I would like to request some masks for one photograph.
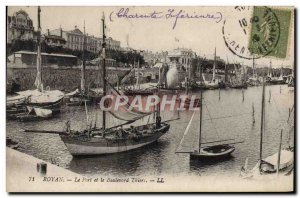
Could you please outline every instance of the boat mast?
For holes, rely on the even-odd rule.
[[[103,84],[103,96],[106,96],[106,88],[107,84],[106,79],[106,65],[105,61],[106,57],[106,50],[105,52],[106,45],[105,41],[106,37],[105,32],[105,17],[103,12],[102,23],[103,37],[102,50],[103,66],[102,70],[103,70],[102,76]],[[103,113],[102,120],[102,128],[105,129],[106,127],[106,112],[104,111],[101,112]]]
[[[229,65],[229,61],[227,56],[227,65],[225,62],[225,83],[229,82],[228,81],[228,70],[227,70]]]
[[[252,77],[255,78],[255,65],[254,54],[252,58],[253,62],[252,60],[253,64],[253,73]]]
[[[270,59],[270,75],[271,79],[273,75],[272,66],[272,61]]]
[[[188,77],[185,77],[185,92],[187,96],[188,93]]]
[[[282,143],[282,139],[283,129],[281,129],[280,137],[280,141],[278,154],[277,163],[277,171],[276,169],[277,176],[279,174],[280,166],[281,151]]]
[[[215,79],[215,75],[216,63],[216,48],[215,46],[214,59],[213,70],[213,74],[212,81],[216,80]]]
[[[82,61],[81,76],[81,92],[84,93],[85,93],[85,71],[86,67],[85,62],[85,48],[86,42],[85,27],[85,20],[84,23],[84,30],[83,45],[82,57],[83,63]]]
[[[260,133],[261,131],[260,137],[261,135],[260,140],[260,156],[259,160],[260,158],[259,170],[261,170],[262,153],[263,140],[264,126],[264,122],[265,106],[265,80],[263,76],[263,86],[262,91],[263,89],[262,94],[262,102],[261,117],[261,129]]]
[[[137,69],[137,73],[136,71],[137,78],[136,85],[137,89],[140,89],[139,74],[139,59],[138,57]]]
[[[37,39],[37,58],[36,62],[37,68],[37,74],[36,79],[34,84],[41,93],[43,91],[42,76],[42,67],[41,48],[41,29],[40,18],[40,14],[41,10],[39,5],[38,8],[38,22]]]
[[[201,135],[202,131],[202,81],[200,81],[200,107],[199,105],[200,109],[200,123],[199,127],[200,125],[199,134],[199,150],[198,150],[200,153],[201,143],[201,139],[202,133]],[[202,74],[202,67],[200,64],[200,77]]]
[[[134,73],[134,77],[137,78],[137,71],[135,65],[135,54],[134,52],[133,65]],[[137,88],[137,82],[136,83],[132,85],[132,88],[133,90]],[[137,79],[135,80],[137,81]]]

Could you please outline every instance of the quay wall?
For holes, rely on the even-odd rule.
[[[81,68],[77,66],[73,67],[68,67],[49,66],[47,67],[43,67],[42,75],[44,86],[45,88],[56,89],[68,92],[69,91],[74,91],[75,89],[80,87],[81,75]],[[36,67],[25,66],[7,66],[7,85],[5,89],[10,90],[13,81],[20,85],[20,90],[36,89],[34,84],[36,76]],[[107,75],[108,81],[112,84],[117,83],[117,80],[122,78],[127,75],[124,79],[120,85],[121,86],[125,84],[134,84],[136,80],[135,77],[135,72],[129,68],[111,67],[107,67]],[[87,66],[86,73],[86,86],[92,88],[99,87],[98,83],[102,84],[102,70],[92,66]],[[140,83],[148,82],[150,77],[152,82],[158,82],[158,69],[149,68],[147,69],[141,69],[140,72],[144,74],[140,79]],[[179,71],[179,81],[183,82],[185,77],[188,76],[188,73]],[[206,80],[211,80],[213,74],[204,74]],[[199,81],[199,74],[195,73],[194,78]],[[219,78],[225,79],[223,75],[216,75]]]
[[[75,89],[80,87],[81,75],[81,67],[44,67],[42,73],[43,74],[42,78],[45,89],[48,85],[52,89],[56,89],[66,91],[72,91]],[[14,81],[21,86],[19,90],[35,89],[34,84],[37,72],[35,67],[7,67],[7,90],[13,81]],[[103,71],[93,67],[87,67],[86,72],[86,85],[91,88],[95,88],[100,78],[100,87],[102,82],[101,75]],[[121,78],[129,72],[131,68],[121,68],[111,67],[107,69],[107,76],[110,83],[112,84],[117,82],[118,78]]]

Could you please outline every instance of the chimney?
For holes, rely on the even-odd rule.
[[[62,28],[60,26],[60,37],[62,37]]]
[[[50,31],[51,30],[47,29],[48,37],[50,35]]]

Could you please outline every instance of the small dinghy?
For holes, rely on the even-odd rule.
[[[196,151],[190,154],[191,157],[194,158],[222,158],[230,156],[231,153],[234,152],[235,148],[234,146],[226,144],[222,145],[217,145],[208,147],[200,148],[200,152]]]
[[[35,107],[32,108],[32,107],[27,106],[28,112],[21,114],[20,114],[16,116],[15,117],[16,120],[24,122],[29,121],[37,121],[51,118],[53,116],[53,112],[52,111],[48,109],[44,109]]]
[[[279,154],[278,152],[262,160],[261,165],[261,171],[267,173],[272,173],[277,171],[278,167],[278,158]],[[294,153],[292,151],[286,150],[281,150],[280,154],[279,171],[283,170],[289,167],[293,164],[294,160],[293,155],[294,157]]]

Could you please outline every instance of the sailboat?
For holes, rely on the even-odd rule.
[[[203,103],[203,99],[202,88],[200,91],[200,98],[199,102],[200,102],[199,108],[200,112],[200,123],[199,134],[198,147],[196,150],[192,151],[180,151],[184,138],[187,134],[189,130],[196,112],[195,110],[193,114],[184,133],[184,134],[178,147],[176,153],[188,153],[190,154],[190,158],[195,159],[217,159],[226,158],[230,156],[232,152],[234,152],[235,148],[233,144],[241,143],[244,141],[238,142],[233,142],[234,139],[220,140],[208,142],[203,142],[202,139],[202,121]],[[202,73],[202,68],[201,70],[201,75]]]
[[[222,83],[221,80],[216,78],[215,69],[216,71],[216,47],[215,49],[214,56],[213,71],[212,79],[210,81],[206,80],[206,79],[203,73],[202,72],[202,76],[204,83],[204,85],[206,89],[216,89],[220,88]],[[202,86],[202,85],[203,84],[199,85]]]
[[[245,83],[244,78],[245,73],[243,65],[240,72],[236,67],[236,64],[234,64],[235,73],[235,77],[233,78],[231,78],[230,88],[241,89],[247,89],[247,83]]]
[[[140,95],[144,96],[153,95],[153,90],[151,89],[142,89],[140,83],[140,68],[139,59],[137,63],[137,68],[135,68],[135,62],[134,60],[134,65],[136,81],[136,85],[134,86],[131,87],[133,88],[128,88],[124,90],[124,94],[128,96]]]
[[[64,96],[64,93],[58,90],[44,90],[44,86],[42,80],[42,68],[41,45],[41,35],[40,14],[41,10],[38,6],[38,19],[37,42],[37,63],[36,61],[37,69],[37,74],[36,79],[34,84],[38,88],[34,90],[29,90],[17,92],[17,96],[9,97],[7,99],[7,108],[6,110],[7,114],[7,118],[12,119],[23,121],[27,121],[43,119],[51,117],[51,116],[60,112],[62,100]]]
[[[286,83],[284,82],[283,73],[283,67],[281,67],[280,74],[279,78],[278,76],[278,81],[282,84]]]
[[[252,59],[252,65],[253,63],[252,68],[252,77],[248,78],[248,81],[247,82],[249,86],[259,86],[260,84],[260,80],[259,82],[258,76],[256,72],[255,62],[254,55]]]
[[[270,65],[268,73],[268,78],[267,76],[266,82],[271,85],[278,84],[284,84],[285,82],[283,76],[283,69],[281,66],[280,75],[279,77],[274,77],[272,74],[272,63],[270,60]]]
[[[81,132],[75,131],[68,129],[63,133],[59,133],[62,140],[71,154],[74,156],[82,156],[97,155],[118,153],[127,151],[139,148],[147,145],[152,143],[156,141],[169,130],[170,126],[167,122],[162,122],[159,111],[155,113],[156,120],[154,123],[150,123],[143,125],[138,126],[134,126],[130,125],[136,121],[141,119],[146,116],[150,116],[151,115],[141,112],[131,111],[126,108],[117,112],[109,112],[112,116],[120,120],[126,121],[125,123],[115,126],[106,129],[106,120],[105,111],[103,111],[102,124],[102,128],[91,127]]]
[[[295,81],[294,76],[294,70],[292,70],[292,74],[290,75],[289,76],[287,80],[288,87],[294,87],[295,82],[293,81]]]
[[[247,178],[259,176],[273,173],[277,173],[285,171],[290,171],[293,165],[294,161],[294,157],[293,148],[289,147],[290,148],[282,148],[282,139],[283,129],[281,130],[280,137],[279,149],[278,152],[272,155],[265,158],[264,159],[262,154],[263,150],[263,135],[264,131],[265,113],[265,81],[263,78],[262,99],[261,121],[260,138],[260,143],[259,160],[252,170],[247,169],[247,163],[248,159],[247,158],[245,164],[246,165],[241,168],[241,175],[243,178]],[[292,113],[291,112],[289,116],[290,116],[294,114]],[[288,122],[289,122],[290,118],[291,117],[289,117]]]
[[[87,120],[87,128],[82,131],[71,130],[70,122],[67,122],[65,131],[57,131],[25,130],[25,132],[50,133],[59,134],[60,138],[65,144],[70,153],[74,156],[84,156],[108,154],[123,152],[139,148],[150,144],[156,141],[169,130],[170,126],[169,121],[162,121],[160,114],[160,106],[158,105],[156,111],[147,113],[138,111],[134,109],[130,108],[129,104],[116,111],[112,110],[108,111],[113,117],[121,121],[125,121],[126,122],[112,127],[107,127],[106,122],[106,111],[102,109],[102,128],[97,127],[95,122],[94,126]],[[107,82],[106,73],[106,60],[105,49],[106,45],[105,38],[105,19],[103,14],[102,22],[103,32],[102,56],[103,60],[102,70],[103,90],[104,98],[107,94],[107,86],[111,88],[108,91],[110,96],[117,96],[121,94],[112,86]],[[135,122],[154,113],[155,115],[155,122],[139,126],[135,126],[125,127]]]

